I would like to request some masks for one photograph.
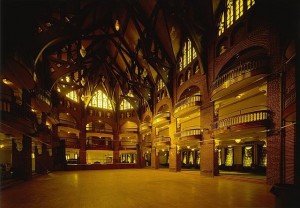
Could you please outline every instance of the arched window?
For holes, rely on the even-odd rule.
[[[227,3],[227,19],[226,17],[227,28],[231,26],[233,23],[234,18],[233,13],[234,9],[233,11],[233,0],[228,0]]]
[[[133,107],[130,103],[130,102],[125,99],[123,99],[120,105],[120,110],[124,110],[133,109]]]
[[[72,91],[68,93],[67,92],[66,97],[67,97],[72,100],[76,102],[78,102],[78,98],[77,93],[76,91]]]
[[[187,49],[187,63],[189,64],[191,62],[192,54],[192,50],[191,43],[190,39],[188,39],[188,43],[187,46],[188,44]]]
[[[190,39],[186,39],[188,40],[184,43],[182,50],[182,57],[179,57],[179,71],[181,71],[197,57],[197,54],[195,49],[192,45],[192,43]]]
[[[158,91],[162,89],[165,85],[163,81],[161,80],[163,79],[159,79],[158,82]]]
[[[221,13],[220,18],[218,24],[218,36],[220,36],[225,30],[225,28],[229,28],[234,22],[244,15],[244,11],[246,11],[246,1],[247,3],[247,10],[248,10],[255,4],[255,0],[226,0],[226,9],[225,11]]]
[[[247,0],[247,10],[248,10],[255,4],[255,0]]]
[[[95,92],[89,104],[89,106],[101,108],[106,109],[112,109],[112,106],[110,101],[106,95],[107,94],[105,94],[100,90],[99,90]]]
[[[219,24],[218,33],[219,37],[224,31],[225,27],[225,18],[224,11],[221,16]]]
[[[240,18],[243,14],[243,0],[236,0],[235,8],[236,14],[235,12],[236,19],[235,17],[236,20]]]

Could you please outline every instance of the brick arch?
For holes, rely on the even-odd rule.
[[[151,123],[152,119],[152,112],[150,111],[146,111],[148,112],[145,112],[142,116],[141,122],[146,121],[146,119],[147,117],[151,119],[149,120]]]
[[[158,111],[162,106],[167,105],[171,113],[172,108],[173,104],[172,106],[172,100],[169,98],[167,98],[162,100],[158,103],[157,103],[155,111],[155,115],[156,115]]]
[[[240,42],[233,47],[227,50],[227,52],[216,58],[215,63],[215,74],[219,74],[220,71],[226,63],[227,63],[237,54],[246,49],[253,47],[260,47],[266,49],[269,55],[270,42],[269,39],[270,35],[270,31],[266,29],[262,31],[259,31],[259,33],[254,33],[249,36],[244,40]]]
[[[253,46],[254,47],[249,47],[242,50],[238,53],[239,55],[238,59],[237,56],[237,54],[230,59],[220,70],[217,76],[218,77],[221,73],[225,73],[227,70],[240,64],[241,60],[243,62],[248,60],[250,57],[250,59],[258,56],[268,56],[268,52],[265,48],[261,47]]]
[[[183,91],[182,92],[179,96],[178,99],[178,101],[184,98],[182,97],[186,95],[189,96],[196,93],[196,92],[200,92],[201,95],[200,87],[199,89],[199,87],[195,85],[192,85],[188,88],[187,88]]]

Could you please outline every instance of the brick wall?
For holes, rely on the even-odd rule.
[[[284,157],[285,161],[285,183],[290,184],[294,184],[294,165],[295,159],[294,161],[294,156],[295,150],[294,152],[295,140],[296,134],[295,125],[290,125],[292,126],[287,126],[284,132],[285,132],[285,153]]]

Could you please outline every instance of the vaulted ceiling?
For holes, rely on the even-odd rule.
[[[213,12],[220,1],[216,0],[101,0],[61,0],[21,1],[12,0],[3,2],[2,18],[2,30],[5,38],[3,42],[5,54],[3,56],[4,62],[12,58],[20,60],[38,76],[37,86],[50,91],[59,88],[64,94],[75,89],[87,104],[96,89],[102,89],[116,104],[121,96],[126,97],[129,91],[133,93],[134,98],[127,97],[130,102],[145,100],[150,103],[157,79],[161,77],[172,96],[172,82],[178,57],[180,53],[180,47],[185,39],[189,37],[196,50],[201,69],[204,74],[206,58],[205,37],[213,22]]]

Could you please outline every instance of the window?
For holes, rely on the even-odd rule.
[[[133,107],[130,103],[130,102],[125,99],[123,99],[120,105],[120,110],[134,109],[133,108]]]
[[[218,33],[219,37],[224,31],[225,25],[225,18],[224,11],[221,16],[221,17],[219,24],[219,28]]]
[[[185,42],[183,50],[183,67],[184,69],[187,65],[187,61],[186,60],[187,52],[186,54],[187,50],[187,45]]]
[[[189,64],[191,61],[191,55],[192,51],[191,42],[188,38],[187,54],[187,63]]]
[[[246,9],[246,5],[244,4],[244,0],[227,0],[226,3],[226,11],[222,12],[218,23],[218,36],[219,36],[224,33],[225,29],[225,28],[229,28],[233,23],[241,17],[243,16],[244,12]],[[255,4],[255,0],[247,0],[247,10],[248,10]]]
[[[255,0],[247,0],[247,10],[248,10],[255,4]]]
[[[236,0],[236,9],[235,7],[236,15],[236,20],[240,18],[243,14],[243,0]]]
[[[72,91],[68,93],[67,92],[66,97],[67,97],[72,100],[76,102],[78,102],[78,97],[76,91]]]
[[[186,39],[188,40],[184,43],[182,54],[182,57],[179,58],[179,71],[181,71],[196,58],[197,58],[197,54],[195,49],[196,48],[192,47],[192,43],[190,39]]]
[[[95,92],[89,104],[89,106],[101,108],[108,109],[110,109],[111,111],[112,107],[111,103],[110,101],[106,95],[100,90],[99,90]]]
[[[164,86],[165,88],[165,85],[163,81],[161,80],[163,79],[159,79],[158,84],[158,91],[162,89]]]
[[[182,62],[182,57],[180,57],[179,60],[179,71],[182,71],[183,67]]]
[[[233,0],[228,0],[227,3],[227,20],[226,18],[227,22],[226,20],[227,24],[227,28],[231,26],[233,23],[234,18],[233,13]]]

